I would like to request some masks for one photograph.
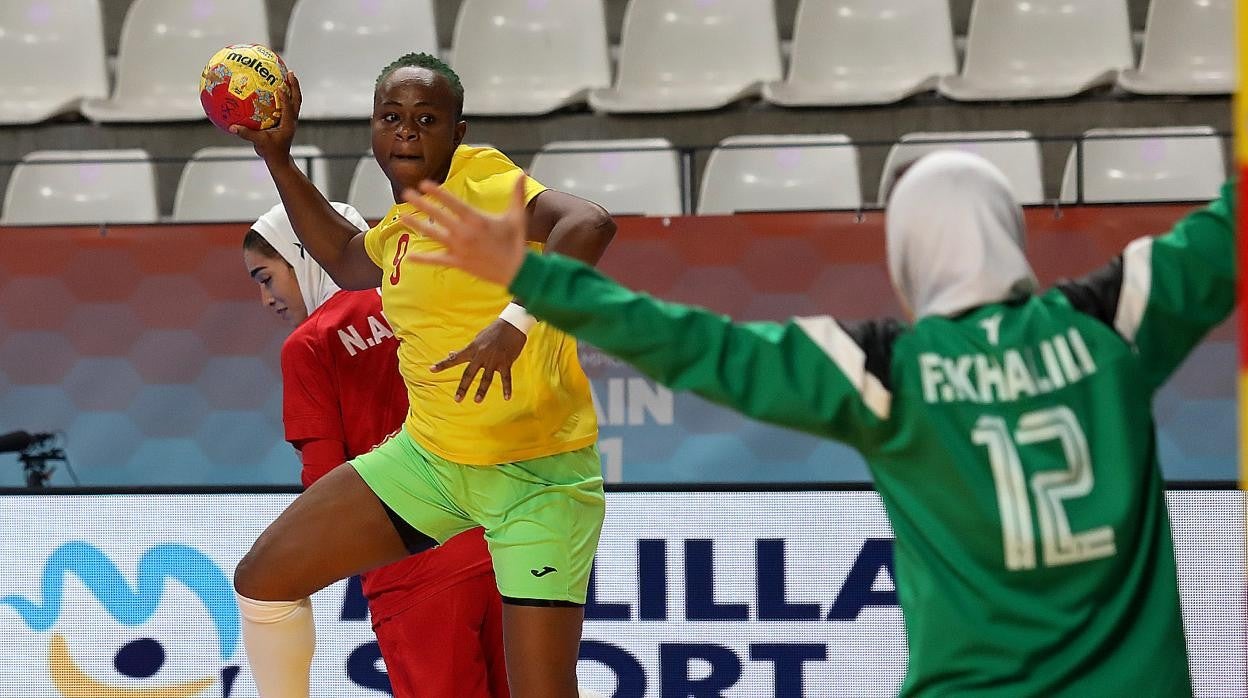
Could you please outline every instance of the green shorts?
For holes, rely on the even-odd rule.
[[[552,601],[585,604],[590,573],[606,511],[600,460],[596,445],[552,456],[493,466],[469,466],[449,461],[424,449],[402,429],[397,434],[369,452],[349,462],[384,503],[418,531],[442,543],[457,534],[480,525],[484,528],[500,594],[509,601]]]

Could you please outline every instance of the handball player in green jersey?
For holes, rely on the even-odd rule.
[[[524,251],[524,221],[518,202],[504,216],[484,216],[426,181],[421,188],[446,209],[408,195],[430,218],[414,224],[446,244],[446,252],[415,256],[421,262],[454,266],[507,287],[538,318],[612,353],[668,386],[686,389],[758,419],[845,442],[865,455],[895,533],[895,580],[907,630],[909,658],[903,696],[1184,696],[1192,693],[1176,578],[1175,560],[1151,408],[1154,394],[1204,336],[1232,312],[1235,291],[1234,198],[1229,184],[1220,199],[1180,220],[1168,234],[1135,240],[1116,258],[1084,278],[1041,291],[1024,254],[1022,213],[1001,173],[977,155],[943,151],[921,158],[898,182],[886,209],[889,273],[910,319],[844,323],[827,316],[798,318],[786,324],[740,323],[702,309],[665,303],[623,288],[582,263]],[[816,695],[837,694],[836,686],[819,686]]]

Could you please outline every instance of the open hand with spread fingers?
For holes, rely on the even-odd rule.
[[[512,395],[512,367],[526,344],[527,338],[523,332],[503,319],[497,319],[479,333],[473,341],[463,349],[452,353],[432,367],[432,372],[437,373],[457,365],[466,364],[456,391],[455,402],[462,402],[469,392],[474,381],[480,373],[481,378],[473,400],[478,403],[484,402],[496,374],[500,377],[503,400],[510,400]]]
[[[409,214],[402,219],[408,227],[444,244],[446,250],[436,253],[409,253],[405,259],[418,263],[454,267],[485,280],[507,286],[518,272],[524,260],[528,217],[525,200],[525,181],[523,176],[517,183],[509,208],[501,215],[487,214],[463,202],[429,179],[420,184],[420,194],[410,189],[404,192],[404,199],[419,211],[427,215],[426,220]]]

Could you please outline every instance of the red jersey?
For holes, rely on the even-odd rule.
[[[368,451],[402,426],[409,410],[406,389],[398,369],[398,343],[381,310],[381,297],[375,290],[337,292],[309,316],[284,342],[281,354],[283,381],[283,416],[286,439],[299,450],[303,461],[302,480],[306,486],[347,460]],[[362,586],[376,622],[427,596],[492,568],[481,528],[459,535],[437,548],[362,575]]]

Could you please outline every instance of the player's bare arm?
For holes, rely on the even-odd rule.
[[[305,174],[299,170],[291,153],[301,102],[301,93],[297,77],[291,72],[286,79],[289,89],[286,107],[277,127],[257,131],[234,125],[229,131],[251,143],[268,168],[296,233],[308,252],[330,275],[341,288],[353,290],[379,287],[381,280],[381,271],[368,256],[363,245],[364,236],[358,228],[339,214]]]
[[[599,205],[567,193],[553,190],[545,190],[532,199],[528,206],[528,221],[526,237],[530,241],[544,243],[546,253],[556,253],[594,265],[598,262],[616,233],[616,224],[610,215]]]

